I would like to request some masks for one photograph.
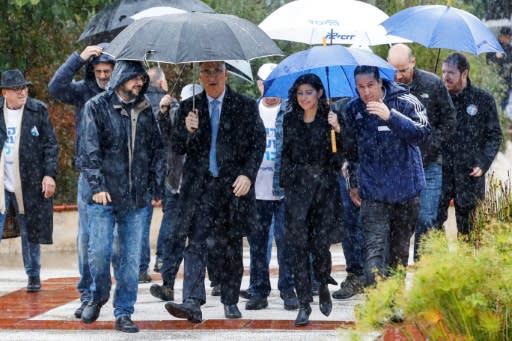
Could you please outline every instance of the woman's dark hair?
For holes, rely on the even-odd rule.
[[[322,90],[322,94],[318,101],[318,108],[323,112],[329,112],[329,106],[327,100],[326,93],[323,84],[321,80],[317,75],[310,73],[299,76],[301,77],[297,78],[293,85],[289,90],[288,97],[288,111],[302,112],[303,110],[300,106],[297,99],[297,92],[300,85],[306,84],[310,85],[317,91]]]
[[[374,66],[364,65],[358,65],[354,70],[354,78],[359,75],[362,74],[368,75],[372,75],[375,80],[378,81],[381,79],[378,67]]]
[[[455,66],[458,70],[461,73],[468,69],[469,72],[470,66],[469,62],[466,57],[466,56],[462,54],[457,52],[458,53],[453,53],[446,57],[446,58],[443,63],[444,63]]]

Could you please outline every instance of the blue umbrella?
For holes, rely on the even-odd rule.
[[[353,74],[355,68],[359,65],[378,66],[382,78],[390,80],[394,80],[395,69],[383,59],[369,51],[356,48],[349,48],[339,45],[330,45],[328,46],[317,46],[304,51],[297,52],[287,57],[278,64],[264,82],[264,96],[288,97],[288,91],[298,77],[304,74],[313,73],[319,76],[326,90],[326,94],[328,98],[348,96],[357,96],[355,81]]]
[[[470,13],[450,6],[438,5],[425,5],[407,8],[396,13],[381,23],[390,35],[402,37],[421,44],[429,48],[443,48],[468,52],[476,55],[487,52],[503,52],[503,49],[490,29],[480,20]]]

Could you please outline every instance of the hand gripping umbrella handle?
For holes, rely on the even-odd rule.
[[[332,153],[336,153],[337,152],[336,137],[336,133],[334,129],[331,129],[330,135],[331,139],[331,147]]]

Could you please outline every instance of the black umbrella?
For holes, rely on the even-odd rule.
[[[97,13],[91,20],[77,41],[89,44],[97,44],[101,42],[110,41],[127,26],[134,21],[133,16],[145,10],[157,7],[160,7],[165,14],[165,8],[172,9],[172,8],[190,12],[195,12],[216,13],[213,9],[201,1],[197,0],[117,0]]]
[[[276,55],[282,55],[282,52],[270,37],[254,24],[247,20],[232,15],[201,13],[186,13],[184,14],[172,14],[145,18],[135,21],[113,39],[105,52],[117,59],[126,60],[134,60],[171,63],[184,63],[206,61],[229,60],[250,60],[255,58]]]

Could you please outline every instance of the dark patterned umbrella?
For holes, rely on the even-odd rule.
[[[149,10],[157,8],[160,13],[183,12],[196,12],[215,13],[214,10],[201,1],[197,0],[117,0],[97,13],[91,20],[77,41],[89,44],[97,44],[101,42],[109,42],[120,32],[137,18],[137,14]]]

